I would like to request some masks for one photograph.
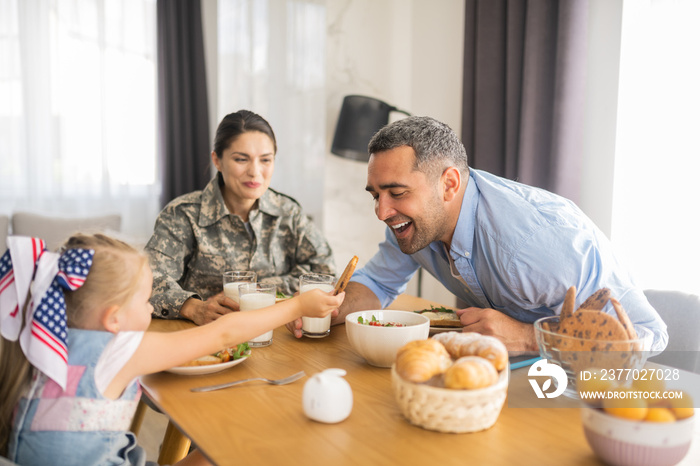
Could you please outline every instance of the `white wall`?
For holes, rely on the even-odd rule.
[[[460,134],[461,120],[464,2],[452,0],[341,0],[327,1],[327,142],[328,152],[325,170],[324,229],[336,256],[338,268],[342,270],[352,255],[358,255],[361,265],[371,258],[384,236],[384,224],[375,217],[371,196],[364,190],[366,184],[366,164],[341,158],[329,152],[343,96],[350,94],[360,94],[377,98],[415,115],[429,115],[448,124]],[[423,297],[445,303],[454,303],[454,299],[438,282],[424,274]],[[417,293],[413,281],[408,292]]]
[[[582,187],[579,205],[607,236],[611,235],[613,186],[619,73],[622,9],[622,0],[589,0],[589,30],[586,105],[584,122]]]
[[[218,0],[201,0],[203,36],[205,51],[205,62],[207,82],[207,91],[209,106],[209,122],[212,145],[213,149],[213,143],[219,121],[219,115],[216,103],[218,100],[217,96],[218,84],[218,36],[217,32],[218,22]],[[216,170],[213,166],[211,170]]]
[[[384,237],[384,224],[375,218],[371,197],[364,190],[366,183],[366,164],[340,158],[329,152],[343,96],[351,94],[361,94],[377,98],[415,115],[429,115],[447,123],[459,133],[461,126],[464,2],[457,0],[327,0],[326,107],[326,147],[323,212],[323,229],[335,252],[338,270],[342,270],[352,255],[359,255],[361,266],[374,254]],[[613,171],[619,52],[622,0],[589,0],[590,33],[584,147],[585,158],[580,206],[607,235],[610,231]],[[216,42],[216,0],[202,0],[205,29],[205,45]],[[431,277],[424,275],[423,297],[445,303],[453,303],[453,297]],[[407,291],[416,294],[415,277]],[[206,68],[210,76],[216,71],[209,62]],[[208,50],[207,59],[215,55]],[[213,133],[217,122],[212,122]],[[211,113],[217,115],[212,105]]]

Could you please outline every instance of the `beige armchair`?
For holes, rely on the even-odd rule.
[[[77,232],[90,233],[101,232],[112,234],[120,232],[121,228],[121,215],[116,214],[91,217],[52,217],[26,212],[15,212],[12,217],[12,235],[37,237],[45,240],[47,249],[55,252],[71,235]]]

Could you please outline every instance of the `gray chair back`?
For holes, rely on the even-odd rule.
[[[78,217],[74,218],[64,217],[52,217],[26,212],[18,212],[13,214],[12,221],[12,235],[37,237],[45,240],[47,249],[55,252],[71,235],[77,232],[88,233],[102,232],[108,234],[121,232],[121,216],[117,214],[91,217]]]
[[[650,361],[684,369],[693,372],[700,373],[700,296],[677,291],[661,290],[645,290],[644,292],[649,302],[657,311],[668,327],[669,341],[667,348],[661,354],[650,359]]]
[[[0,256],[4,253],[7,248],[6,245],[6,239],[8,235],[9,225],[9,217],[5,215],[0,215]]]

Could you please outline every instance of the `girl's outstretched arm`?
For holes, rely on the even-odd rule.
[[[160,371],[183,364],[199,357],[216,352],[249,340],[265,332],[283,325],[302,316],[323,317],[337,309],[343,301],[344,293],[334,296],[329,293],[315,289],[265,308],[249,311],[229,313],[209,324],[175,332],[146,332],[141,343],[131,358],[113,380],[105,392],[106,396],[114,395],[118,396],[133,379],[139,376]]]

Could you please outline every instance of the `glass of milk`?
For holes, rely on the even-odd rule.
[[[238,290],[239,296],[240,311],[248,311],[262,308],[274,305],[276,301],[276,286],[272,284],[252,283],[241,283]],[[254,347],[261,347],[268,346],[272,343],[273,335],[273,329],[248,341],[249,346]]]
[[[244,271],[234,270],[224,272],[223,277],[223,287],[225,296],[231,298],[237,303],[239,303],[239,291],[238,286],[243,283],[255,283],[257,279],[257,273],[250,271]]]
[[[331,275],[311,273],[307,273],[300,276],[299,289],[300,293],[317,288],[329,292],[333,291],[335,282],[335,277]],[[314,338],[322,338],[328,335],[330,332],[331,314],[322,318],[302,317],[302,334],[307,337]]]

